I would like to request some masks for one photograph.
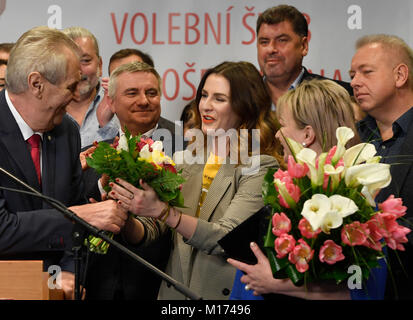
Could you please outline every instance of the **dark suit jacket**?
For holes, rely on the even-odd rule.
[[[353,97],[353,90],[349,83],[343,81],[330,79],[317,74],[313,74],[308,72],[308,71],[304,66],[304,73],[302,78],[301,79],[300,83],[306,80],[317,79],[324,80],[326,79],[331,80],[335,82],[347,90],[351,97],[352,95]]]
[[[46,195],[54,198],[69,206],[81,203],[81,194],[83,186],[81,182],[81,169],[78,155],[80,148],[80,138],[77,128],[70,119],[64,117],[62,123],[49,132],[44,133],[42,144],[42,191],[40,188],[28,147],[8,106],[5,97],[5,91],[1,91],[0,96],[0,166],[39,191]],[[0,190],[0,259],[39,259],[45,261],[45,269],[51,264],[58,264],[65,270],[73,271],[73,261],[67,257],[60,261],[65,250],[71,250],[72,245],[71,236],[73,224],[60,213],[50,207],[39,198],[13,192]],[[26,189],[4,174],[0,174],[0,185],[23,190]]]
[[[382,190],[375,199],[377,203],[383,202],[392,194],[396,197],[402,198],[404,204],[407,208],[407,214],[401,219],[398,222],[413,230],[413,125],[410,126],[398,157],[391,157],[390,160],[392,164],[390,168],[392,179],[390,185]],[[386,288],[386,292],[385,299],[413,299],[413,231],[406,236],[409,240],[408,244],[404,244],[405,251],[398,251],[388,250],[388,259],[391,269],[388,274]],[[394,278],[396,288],[395,290],[392,278]],[[365,141],[368,137],[361,136]]]
[[[136,300],[156,300],[161,281],[159,277],[138,263],[132,260],[113,247],[109,247],[108,251],[106,255],[90,253],[90,266],[87,271],[86,284],[87,299],[94,300],[111,300],[115,299]],[[172,242],[172,235],[170,229],[157,240],[145,246],[134,246],[130,245],[120,236],[115,236],[115,240],[119,242],[158,268],[164,270],[168,261]],[[157,130],[152,137],[155,140],[163,140],[164,147],[171,142],[172,146],[171,153],[180,146],[175,144],[175,128],[172,122],[160,117]],[[88,169],[85,173],[85,180],[88,190],[91,190],[88,195],[100,200],[100,194],[97,188],[97,181],[99,177],[93,169]],[[161,129],[166,129],[170,131],[171,137]],[[159,133],[158,137],[155,133]]]

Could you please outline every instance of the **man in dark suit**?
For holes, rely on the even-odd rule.
[[[175,145],[175,128],[171,122],[160,117],[161,81],[159,75],[153,67],[143,62],[136,61],[119,66],[112,74],[109,81],[108,100],[111,110],[119,119],[121,126],[120,135],[124,134],[122,130],[126,127],[132,135],[142,134],[155,140],[163,140],[165,152],[170,155],[177,149],[182,149],[183,146]],[[90,267],[87,274],[87,299],[156,299],[161,279],[142,266],[132,261],[110,246],[106,255],[93,254]],[[119,236],[114,239],[125,245],[161,270],[165,268],[169,257],[171,242],[171,233],[169,229],[157,240],[148,245],[140,247],[139,244],[131,244],[126,242],[123,237]],[[88,181],[96,182],[97,178],[96,173],[90,173],[91,169],[87,169]],[[136,220],[131,216],[129,222]],[[177,139],[182,143],[183,139]],[[95,178],[90,177],[94,174]]]
[[[99,228],[117,233],[125,223],[128,215],[112,200],[99,203],[83,204],[82,195],[83,187],[81,179],[82,173],[78,156],[80,149],[80,139],[78,131],[71,120],[66,117],[65,108],[72,99],[80,78],[79,65],[79,51],[75,43],[59,31],[43,27],[37,27],[28,31],[20,37],[10,55],[6,77],[6,89],[0,93],[0,107],[1,111],[0,124],[0,166],[36,189],[64,203],[77,215]],[[45,271],[52,264],[59,265],[62,271],[62,285],[66,298],[72,298],[74,279],[74,263],[71,255],[73,223],[37,198],[28,195],[0,190],[0,259],[44,260]],[[6,175],[0,174],[0,186],[23,189]]]
[[[294,88],[303,81],[315,78],[319,79],[324,77],[315,74],[311,74],[302,64],[303,58],[308,54],[308,24],[303,14],[294,7],[287,5],[280,5],[266,10],[258,17],[256,29],[257,37],[257,57],[260,68],[268,85],[273,103],[273,108],[275,108],[278,98],[290,89]],[[341,81],[335,81],[342,86],[352,95],[352,89],[349,83]]]
[[[352,79],[351,84],[354,90],[354,95],[362,110],[367,113],[367,117],[358,123],[361,140],[373,143],[376,147],[378,155],[382,156],[381,161],[391,164],[392,181],[390,185],[382,190],[375,199],[377,203],[383,202],[392,194],[396,197],[400,197],[407,208],[407,214],[398,222],[412,229],[413,225],[413,103],[413,79],[411,75],[413,68],[413,51],[403,40],[395,36],[383,35],[371,35],[359,39],[356,45],[356,51],[351,63],[350,75]],[[405,251],[397,251],[398,258],[392,250],[388,250],[389,254],[388,259],[391,269],[387,278],[386,293],[386,299],[413,299],[413,232],[407,235],[409,242],[403,244]],[[392,277],[397,285],[394,287]]]

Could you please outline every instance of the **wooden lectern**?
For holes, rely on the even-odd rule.
[[[49,273],[43,271],[43,261],[32,261],[17,260],[13,261],[0,261],[0,299],[19,300],[62,300],[64,296],[62,289],[49,289],[48,286]]]

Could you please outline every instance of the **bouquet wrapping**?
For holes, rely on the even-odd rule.
[[[318,156],[312,149],[304,148],[293,140],[285,138],[293,154],[288,160],[288,171],[270,169],[264,178],[263,191],[264,203],[272,207],[272,215],[264,241],[264,247],[275,278],[290,278],[294,284],[299,285],[322,280],[334,280],[337,284],[351,276],[348,271],[351,266],[357,266],[362,270],[362,281],[368,280],[371,269],[379,266],[379,259],[384,258],[383,247],[395,250],[404,250],[403,244],[408,241],[406,235],[412,230],[399,224],[398,219],[405,215],[407,209],[402,203],[402,199],[391,196],[385,201],[377,206],[374,200],[379,191],[391,183],[390,165],[379,162],[374,145],[367,143],[361,143],[346,150],[345,145],[354,135],[353,131],[346,127],[339,127],[336,132],[338,144],[328,151]]]
[[[115,183],[115,178],[120,178],[127,181],[136,187],[141,188],[139,182],[141,179],[154,189],[160,200],[166,202],[171,206],[180,207],[184,207],[184,200],[181,191],[182,183],[185,181],[181,175],[176,169],[176,165],[172,159],[164,154],[163,149],[163,145],[161,141],[153,141],[152,139],[139,135],[133,137],[125,127],[125,134],[112,144],[104,142],[99,142],[91,157],[87,158],[87,162],[90,167],[95,169],[100,174],[106,174],[109,178],[109,182]],[[91,251],[104,254],[106,253],[109,245],[100,238],[89,236],[86,242]],[[106,192],[110,192],[110,187],[108,183],[104,188]],[[113,234],[109,233],[112,238]]]

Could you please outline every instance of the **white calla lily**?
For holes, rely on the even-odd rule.
[[[330,229],[334,229],[339,227],[341,226],[343,222],[343,218],[337,211],[333,210],[328,212],[327,212],[323,218],[322,222],[320,226],[321,230],[325,233],[328,234],[330,233]]]
[[[128,151],[129,151],[128,142],[128,141],[125,134],[122,134],[119,139],[118,144],[116,148],[116,150],[120,152],[121,150]]]
[[[352,199],[339,195],[333,195],[329,197],[329,198],[331,202],[332,208],[333,209],[338,212],[339,215],[343,218],[344,218],[358,211],[358,207]]]
[[[370,161],[374,157],[376,153],[376,149],[374,145],[369,143],[360,143],[346,150],[343,157],[345,167],[348,167],[356,165],[366,161]]]
[[[334,195],[329,197],[323,194],[314,194],[311,199],[307,200],[304,204],[301,214],[305,217],[310,224],[313,230],[321,228],[323,232],[328,234],[330,230],[341,226],[344,218],[358,211],[358,208],[354,201],[348,198],[338,195]]]
[[[348,187],[356,187],[360,185],[363,185],[362,193],[366,198],[370,205],[375,206],[374,199],[380,189],[387,187],[391,183],[390,165],[383,163],[367,163],[359,165],[352,166],[346,170],[345,177],[345,182]]]
[[[305,201],[301,214],[305,217],[310,224],[313,230],[316,230],[321,227],[326,214],[331,210],[331,203],[329,199],[326,195],[322,194],[314,194],[311,199]]]
[[[312,185],[315,186],[317,185],[318,175],[318,171],[315,166],[317,154],[314,150],[307,148],[303,148],[296,156],[297,161],[301,164],[306,163],[310,171],[310,176]]]
[[[348,141],[354,137],[354,131],[347,127],[340,127],[336,129],[337,145],[337,147],[334,155],[332,159],[332,163],[335,165],[344,154],[346,150],[345,147]]]
[[[287,143],[288,147],[289,147],[291,152],[294,157],[304,148],[302,145],[294,140],[287,137],[285,137],[285,139]]]
[[[331,179],[331,184],[332,190],[335,190],[339,184],[340,180],[340,176],[343,171],[344,171],[344,167],[343,166],[339,166],[336,168],[331,165],[332,164],[326,164],[328,165],[324,165],[324,173],[328,175]]]

